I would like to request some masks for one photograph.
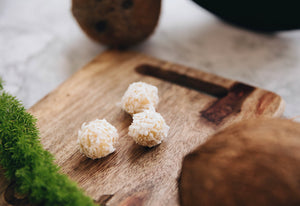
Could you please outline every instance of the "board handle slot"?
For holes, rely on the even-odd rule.
[[[153,66],[148,64],[144,64],[136,67],[135,69],[137,73],[153,77],[169,82],[185,87],[191,89],[195,90],[199,92],[207,94],[217,98],[222,98],[228,95],[228,89],[219,85],[196,78],[183,74],[178,73],[174,71],[163,69],[156,66]]]

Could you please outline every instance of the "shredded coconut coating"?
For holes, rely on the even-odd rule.
[[[81,153],[92,159],[95,159],[103,157],[115,151],[114,145],[115,145],[119,136],[118,135],[117,129],[109,123],[104,119],[102,120],[97,119],[95,120],[88,123],[89,124],[83,123],[81,127],[81,128],[78,132],[78,140],[77,140],[80,150]]]
[[[169,129],[169,127],[166,123],[163,117],[153,109],[149,109],[151,110],[146,110],[140,113],[137,113],[133,115],[133,121],[129,128],[129,133],[127,134],[133,138],[136,143],[143,146],[152,147],[161,143],[163,139],[167,137]]]
[[[122,109],[132,115],[136,113],[138,113],[151,108],[151,107],[155,108],[159,102],[158,91],[157,87],[154,86],[143,82],[136,82],[131,84],[130,84],[127,90],[122,98],[121,103]]]

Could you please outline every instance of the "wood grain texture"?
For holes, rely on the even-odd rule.
[[[151,58],[137,53],[126,52],[108,51],[99,56],[28,110],[37,118],[44,148],[56,156],[56,163],[62,167],[61,172],[65,173],[81,187],[98,203],[105,205],[178,205],[177,179],[180,172],[182,158],[218,130],[243,119],[256,118],[263,116],[276,117],[282,114],[284,107],[283,100],[274,93],[196,70]],[[137,81],[143,81],[158,87],[160,99],[157,111],[161,113],[170,127],[169,136],[161,145],[150,149],[139,146],[127,135],[129,126],[132,120],[130,115],[121,110],[119,103],[129,84]],[[120,137],[119,142],[114,153],[104,158],[96,160],[91,160],[80,154],[76,143],[78,130],[83,122],[91,121],[97,118],[105,118],[118,129]],[[1,175],[1,192],[0,205],[8,205],[2,197],[8,184],[3,182],[3,175]]]

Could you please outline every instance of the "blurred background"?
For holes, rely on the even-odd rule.
[[[291,117],[300,115],[300,97],[299,93],[300,83],[300,31],[283,32],[270,35],[252,32],[232,26],[221,21],[191,1],[187,0],[163,0],[160,20],[155,32],[147,41],[130,49],[142,53],[202,70],[232,79],[237,80],[275,92],[283,97],[286,102],[285,117]],[[49,1],[31,0],[22,1],[18,0],[0,0],[0,76],[5,80],[5,89],[18,97],[29,108],[44,96],[55,88],[106,48],[90,40],[82,31],[71,14],[71,1],[53,0]]]

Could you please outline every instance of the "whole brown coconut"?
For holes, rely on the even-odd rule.
[[[245,121],[234,125],[211,137],[207,142],[185,157],[183,163],[181,176],[179,180],[179,189],[181,205],[186,206],[217,206],[222,205],[229,206],[253,206],[267,205],[271,206],[280,205],[300,205],[300,124],[288,120],[274,119],[272,120],[257,120]]]
[[[72,13],[81,27],[89,37],[105,45],[116,47],[127,47],[138,43],[146,39],[154,30],[157,24],[160,14],[161,0],[72,0]]]

